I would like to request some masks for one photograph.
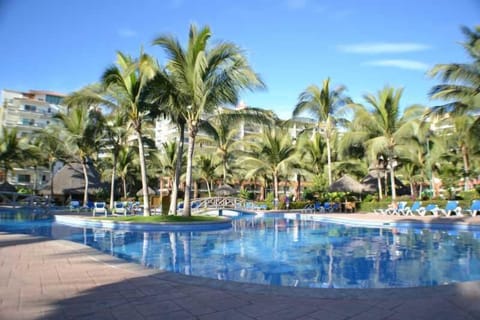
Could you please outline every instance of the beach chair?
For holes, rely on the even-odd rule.
[[[107,213],[106,203],[104,202],[94,202],[94,207],[92,211],[93,216],[94,216],[98,213],[100,214],[104,214],[106,217],[108,212]]]
[[[480,211],[480,200],[473,200],[471,205],[469,209],[465,209],[464,211],[469,214],[473,217],[475,217]]]
[[[325,209],[320,202],[318,202],[318,201],[314,203],[313,206],[315,212],[324,213],[325,211]]]
[[[126,215],[128,214],[128,210],[124,202],[118,201],[120,202],[115,201],[112,210],[112,214],[119,215]]]
[[[399,201],[396,208],[391,208],[387,213],[387,214],[398,215],[405,215],[405,209],[407,206],[407,202],[405,201]]]
[[[78,211],[76,212],[80,211],[80,202],[75,200],[71,200],[73,201],[70,201],[69,208],[71,210]]]
[[[434,211],[434,215],[437,216],[441,214],[442,215],[447,216],[451,216],[454,214],[457,216],[463,216],[462,212],[462,208],[459,206],[459,202],[454,200],[449,200],[451,201],[447,201],[447,203],[444,209],[442,208],[438,208]]]
[[[439,207],[435,204],[429,204],[425,207],[421,207],[416,210],[416,214],[417,213],[421,216],[425,216],[429,213],[433,213],[431,214],[436,215],[435,212],[437,212],[438,208]]]
[[[410,215],[419,214],[418,211],[421,207],[421,201],[415,201],[412,205],[411,207],[406,206],[403,211],[403,214],[406,215]]]

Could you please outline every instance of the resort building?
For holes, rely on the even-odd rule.
[[[62,101],[65,96],[64,94],[47,91],[35,90],[31,90],[27,92],[23,92],[11,90],[2,90],[0,113],[0,122],[2,127],[7,129],[16,128],[18,137],[32,137],[38,131],[55,122],[54,115],[60,112],[65,112],[66,107],[62,105]],[[4,172],[0,170],[0,182],[8,181],[9,183],[18,187],[25,187],[34,190],[38,190],[50,181],[50,173],[48,168],[21,168],[17,167],[10,171],[7,178],[4,176]]]

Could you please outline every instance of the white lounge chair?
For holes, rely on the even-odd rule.
[[[124,202],[119,201],[115,201],[112,210],[112,214],[119,215],[127,215],[128,213],[127,207],[126,206]]]
[[[102,214],[104,214],[106,217],[108,212],[107,213],[106,203],[104,202],[94,202],[93,215],[94,217],[97,213]]]

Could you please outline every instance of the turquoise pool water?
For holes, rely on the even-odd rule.
[[[95,228],[81,228],[58,224],[47,218],[30,221],[20,218],[14,220],[7,215],[0,216],[0,231],[31,233],[59,239],[67,239],[88,245],[106,253],[152,268],[185,274],[224,280],[283,286],[338,288],[378,288],[432,286],[480,279],[480,231],[413,228],[367,228],[299,219],[294,215],[281,215],[262,217],[247,216],[233,220],[231,229],[215,231],[175,232],[136,232]]]

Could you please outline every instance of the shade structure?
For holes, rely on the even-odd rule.
[[[15,192],[17,191],[15,187],[6,181],[1,184],[0,185],[0,192]]]
[[[57,172],[52,179],[53,183],[53,196],[83,195],[85,186],[85,182],[83,170],[81,163],[71,163],[66,165]],[[87,164],[88,186],[88,195],[94,195],[103,190],[106,190],[107,185],[101,181],[100,175],[91,164]],[[42,195],[50,195],[50,184],[38,191]]]
[[[214,191],[216,195],[220,196],[224,196],[233,195],[237,193],[237,190],[231,186],[227,184],[225,184],[220,186]]]
[[[355,179],[348,175],[344,175],[344,176],[332,183],[329,187],[329,191],[336,192],[344,192],[361,193],[364,191],[365,187],[362,183],[359,182]]]
[[[156,191],[153,188],[149,187],[148,188],[148,195],[156,195]],[[141,189],[137,191],[136,195],[138,196],[142,196],[143,194],[143,189]]]

